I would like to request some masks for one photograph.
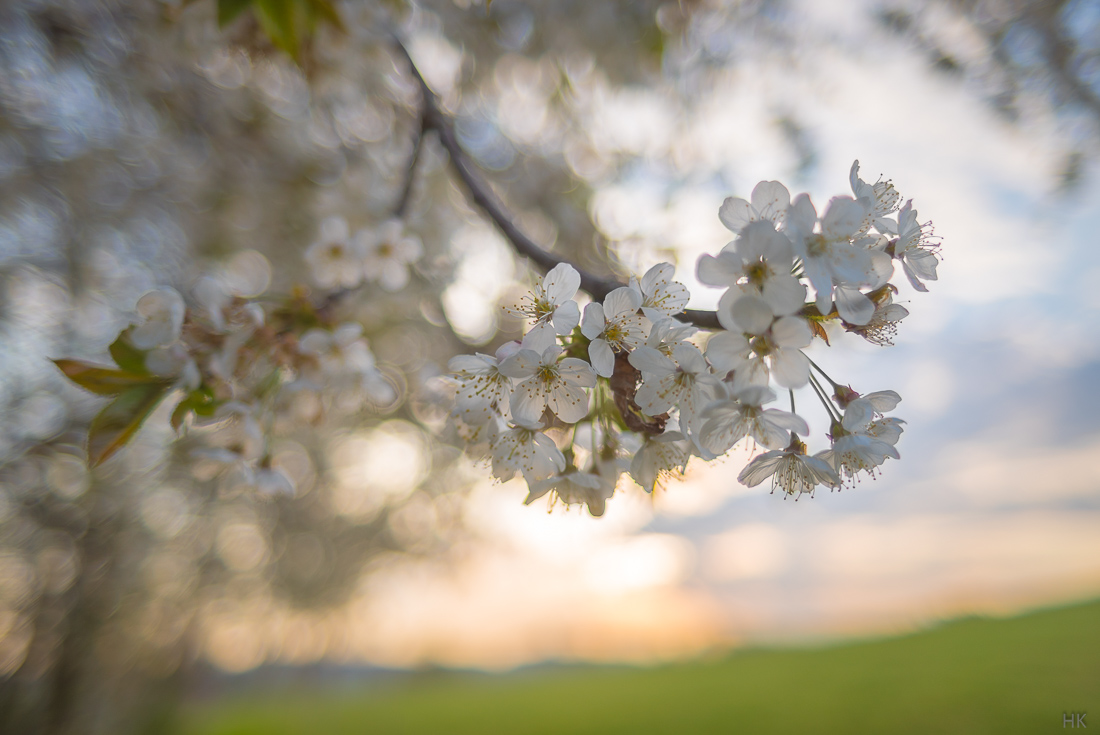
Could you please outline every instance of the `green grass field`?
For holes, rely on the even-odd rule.
[[[188,708],[180,715],[179,735],[314,735],[496,733],[810,733],[941,734],[1069,732],[1063,727],[1062,712],[1087,712],[1086,725],[1100,731],[1100,601],[1003,620],[965,619],[909,636],[819,648],[739,651],[721,660],[671,665],[656,668],[586,667],[529,671],[518,675],[484,676],[445,674],[415,676],[396,684],[370,687],[365,694],[281,691]]]

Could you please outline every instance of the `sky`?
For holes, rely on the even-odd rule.
[[[716,213],[725,196],[748,197],[757,180],[779,179],[812,196],[820,212],[830,196],[848,194],[848,170],[858,158],[864,179],[890,178],[942,241],[940,277],[925,294],[915,293],[901,277],[898,301],[911,310],[892,348],[874,347],[849,334],[810,353],[833,377],[863,392],[894,389],[904,398],[894,414],[907,420],[898,461],[888,461],[879,477],[796,501],[736,483],[747,451],[708,464],[694,459],[685,478],[649,497],[625,480],[600,520],[582,510],[520,504],[527,491],[521,480],[495,484],[484,465],[471,461],[465,470],[477,485],[462,513],[473,536],[440,558],[382,564],[347,608],[320,617],[270,618],[266,632],[241,612],[211,624],[207,654],[226,669],[245,669],[264,657],[293,663],[310,660],[325,652],[350,661],[407,667],[426,663],[500,669],[546,660],[650,662],[691,656],[749,642],[784,642],[907,631],[963,614],[1003,614],[1100,595],[1100,390],[1100,332],[1095,323],[1100,267],[1091,256],[1100,222],[1100,176],[1094,163],[1075,192],[1059,193],[1055,176],[1063,147],[1058,120],[1037,115],[1015,126],[998,117],[971,89],[931,70],[923,59],[872,28],[862,4],[805,2],[801,9],[829,41],[791,58],[772,57],[721,73],[689,116],[674,117],[658,90],[600,96],[592,110],[593,135],[644,151],[676,152],[682,161],[718,160],[722,185],[676,186],[647,174],[602,183],[593,194],[593,219],[608,235],[672,245],[695,308],[713,307],[718,295],[695,282],[694,261],[729,241]],[[483,225],[470,225],[470,258],[445,302],[461,329],[473,334],[492,329],[496,292],[477,294],[487,271],[512,269],[504,243]],[[818,153],[816,165],[801,178],[773,123],[776,99],[793,103]],[[454,68],[453,49],[426,41],[413,46],[420,55],[442,54],[441,66]],[[825,418],[806,411],[815,434],[810,451],[824,449]],[[661,254],[644,250],[633,255],[640,272]]]

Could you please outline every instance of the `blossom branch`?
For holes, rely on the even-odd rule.
[[[415,178],[415,173],[421,152],[424,134],[428,127],[425,123],[423,111],[421,111],[413,142],[413,147],[406,171],[403,185],[400,196],[392,211],[395,218],[403,218],[410,202]]]
[[[458,142],[450,116],[440,109],[437,96],[424,79],[404,44],[394,35],[394,44],[406,61],[421,90],[422,95],[421,110],[422,131],[434,130],[448,153],[452,164],[473,200],[494,223],[518,253],[534,262],[544,273],[563,263],[571,264],[580,275],[580,288],[588,293],[596,300],[603,300],[610,292],[625,285],[613,279],[603,278],[588,272],[567,260],[547,252],[520,230],[486,181],[479,176]],[[715,311],[689,309],[680,314],[681,318],[697,327],[707,329],[721,329]]]

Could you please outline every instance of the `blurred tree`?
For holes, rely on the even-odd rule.
[[[502,203],[496,224],[512,224],[535,246],[595,274],[586,284],[594,297],[678,245],[673,235],[651,237],[596,204],[594,193],[642,179],[660,181],[654,202],[666,207],[682,185],[728,190],[729,166],[691,126],[737,66],[795,59],[808,42],[797,10],[782,2],[493,3],[284,0],[162,2],[15,0],[0,7],[0,648],[0,724],[6,733],[155,733],[164,709],[200,659],[239,671],[267,661],[307,662],[348,649],[337,611],[363,598],[365,577],[400,554],[430,554],[462,538],[459,497],[477,477],[446,418],[450,401],[439,380],[451,356],[520,336],[521,323],[498,308],[517,299],[528,271],[519,268],[515,248],[475,211],[476,197],[447,162],[460,153]],[[991,40],[967,47],[967,62],[947,48],[933,59],[940,68],[997,69],[1006,109],[1038,73],[1058,83],[1047,104],[1068,101],[1096,117],[1095,32],[1095,4],[1005,3],[949,5]],[[285,331],[321,328],[310,341],[316,371],[335,355],[359,377],[321,391],[305,380],[275,396],[270,445],[250,456],[255,429],[225,396],[132,365],[115,339],[130,323],[172,318],[172,304],[138,300],[163,286],[173,286],[204,319],[182,325],[212,364],[263,394],[264,381],[287,373]],[[395,216],[405,225],[383,245],[423,249],[407,261],[376,249],[388,275],[361,287],[324,248],[326,232],[382,231]],[[50,357],[117,366],[138,385],[100,391],[131,407],[92,431],[95,469],[86,466],[84,439],[105,403],[50,368]],[[787,103],[775,103],[773,129],[790,147],[789,170],[805,174],[816,165],[813,138]],[[888,26],[939,49],[916,10],[883,5]],[[318,258],[330,257],[332,295],[304,288],[303,256],[311,246]],[[393,34],[404,39],[439,103],[428,106]],[[244,299],[266,307],[273,322],[253,324]],[[347,323],[360,324],[370,352],[356,351],[358,331],[336,338]],[[178,441],[169,424],[182,397],[178,422],[190,427]],[[117,450],[144,408],[154,414]],[[267,362],[250,346],[270,346]]]

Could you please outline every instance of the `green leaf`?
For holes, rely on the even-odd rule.
[[[298,47],[292,0],[255,0],[256,15],[274,44],[297,61]]]
[[[329,0],[307,0],[307,6],[312,17],[318,19],[325,21],[339,30],[344,32],[346,29],[342,19],[338,12]]]
[[[148,370],[145,365],[145,357],[147,353],[137,348],[130,342],[129,337],[132,327],[121,332],[116,340],[108,348],[111,355],[118,367],[125,371],[132,373],[147,374]]]
[[[89,431],[87,449],[89,465],[93,467],[97,466],[113,455],[130,441],[144,422],[168,392],[170,387],[162,383],[156,384],[149,383],[132,387],[122,392],[92,420]]]
[[[198,415],[206,417],[213,415],[218,407],[224,402],[215,399],[212,390],[204,386],[193,391],[183,398],[173,411],[170,422],[173,429],[178,431],[188,413],[193,412]]]
[[[101,395],[117,395],[135,387],[152,385],[164,388],[170,385],[172,381],[151,375],[124,371],[68,359],[52,360],[62,372],[73,382],[89,391]]]
[[[218,0],[218,5],[217,14],[219,27],[223,27],[229,24],[245,11],[252,4],[252,0]]]

